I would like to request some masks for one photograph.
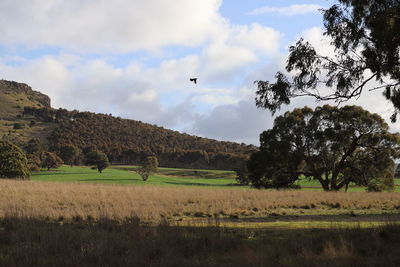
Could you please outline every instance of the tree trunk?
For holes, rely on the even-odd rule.
[[[324,180],[321,176],[317,176],[316,178],[320,183],[324,191],[330,191],[329,184],[329,180]]]

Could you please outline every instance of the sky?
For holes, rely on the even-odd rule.
[[[256,80],[272,80],[276,72],[284,69],[289,47],[302,37],[310,42],[322,53],[328,55],[334,52],[323,34],[323,22],[319,9],[331,6],[335,0],[224,0],[24,0],[0,0],[0,78],[26,83],[34,89],[50,96],[53,107],[112,114],[124,118],[134,119],[187,133],[216,139],[259,145],[259,133],[272,127],[276,116],[297,107],[323,105],[310,98],[298,98],[273,116],[269,111],[257,109],[255,103]],[[398,126],[388,121],[393,109],[379,91],[368,92],[349,104],[357,104],[384,117],[390,125],[392,130],[400,130]],[[198,78],[197,85],[188,80],[194,77]]]

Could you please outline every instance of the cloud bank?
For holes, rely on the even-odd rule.
[[[269,112],[257,109],[254,102],[255,80],[272,80],[276,71],[284,69],[286,56],[282,51],[287,44],[283,44],[283,33],[262,23],[234,24],[220,14],[221,0],[177,0],[173,2],[165,0],[118,0],[114,1],[102,0],[42,0],[20,1],[2,0],[0,4],[0,33],[0,46],[6,53],[0,57],[0,78],[24,82],[50,96],[55,107],[106,113],[156,124],[161,126],[211,138],[257,144],[260,132],[272,126],[273,118]],[[291,16],[315,12],[321,6],[315,5],[296,5],[283,8],[264,7],[251,12],[257,14],[274,12]],[[390,108],[382,97],[375,91],[372,99],[366,94],[356,103],[380,113],[387,119],[390,115]],[[322,30],[316,26],[300,34],[327,54],[333,53],[328,41],[323,39]],[[289,107],[283,107],[282,112],[306,105],[317,106],[313,98],[296,99]],[[170,47],[183,52],[170,55],[166,52]],[[197,86],[188,80],[192,77],[198,77]]]
[[[318,13],[320,8],[324,8],[320,5],[310,4],[297,4],[299,5],[294,5],[283,7],[276,7],[266,6],[259,8],[253,10],[247,13],[249,15],[253,15],[272,14],[277,14],[286,16],[290,16],[305,15],[311,13]]]

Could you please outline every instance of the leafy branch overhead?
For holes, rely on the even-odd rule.
[[[395,121],[400,108],[400,1],[396,0],[379,1],[375,0],[338,0],[338,4],[334,5],[326,10],[322,10],[325,30],[324,35],[330,38],[331,44],[335,49],[335,54],[331,57],[318,53],[316,48],[301,38],[295,45],[290,47],[286,68],[287,72],[292,73],[293,77],[288,77],[282,72],[277,72],[275,82],[264,81],[260,80],[255,82],[258,87],[256,101],[258,107],[268,109],[274,113],[284,104],[290,104],[291,99],[301,96],[311,96],[320,101],[331,100],[342,102],[358,97],[366,90],[382,90],[384,96],[392,103],[395,110],[391,120]],[[326,86],[329,90],[321,89]]]

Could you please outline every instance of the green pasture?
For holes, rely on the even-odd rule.
[[[74,166],[72,167],[64,165],[57,169],[48,171],[44,170],[40,172],[33,173],[31,179],[35,181],[49,181],[72,182],[106,183],[124,185],[145,185],[168,186],[195,186],[226,187],[230,188],[239,186],[234,178],[234,172],[229,171],[207,170],[195,170],[183,169],[161,168],[146,181],[142,181],[141,177],[133,170],[137,167],[131,166],[112,166],[99,173],[97,171],[85,166]]]
[[[100,173],[86,166],[74,166],[72,167],[64,165],[57,169],[49,171],[45,170],[33,173],[31,179],[35,181],[49,181],[95,183],[106,183],[120,185],[138,185],[173,186],[191,186],[208,187],[231,188],[249,188],[245,186],[238,185],[235,179],[235,173],[232,171],[212,170],[190,169],[168,168],[161,168],[146,181],[142,181],[141,177],[134,171],[136,166],[117,165],[111,166]],[[318,181],[305,179],[301,179],[299,183],[303,190],[314,191],[322,191],[321,187]],[[366,191],[363,187],[349,186],[348,192]],[[396,186],[396,191],[400,192],[400,186]],[[396,178],[396,184],[400,183]]]

